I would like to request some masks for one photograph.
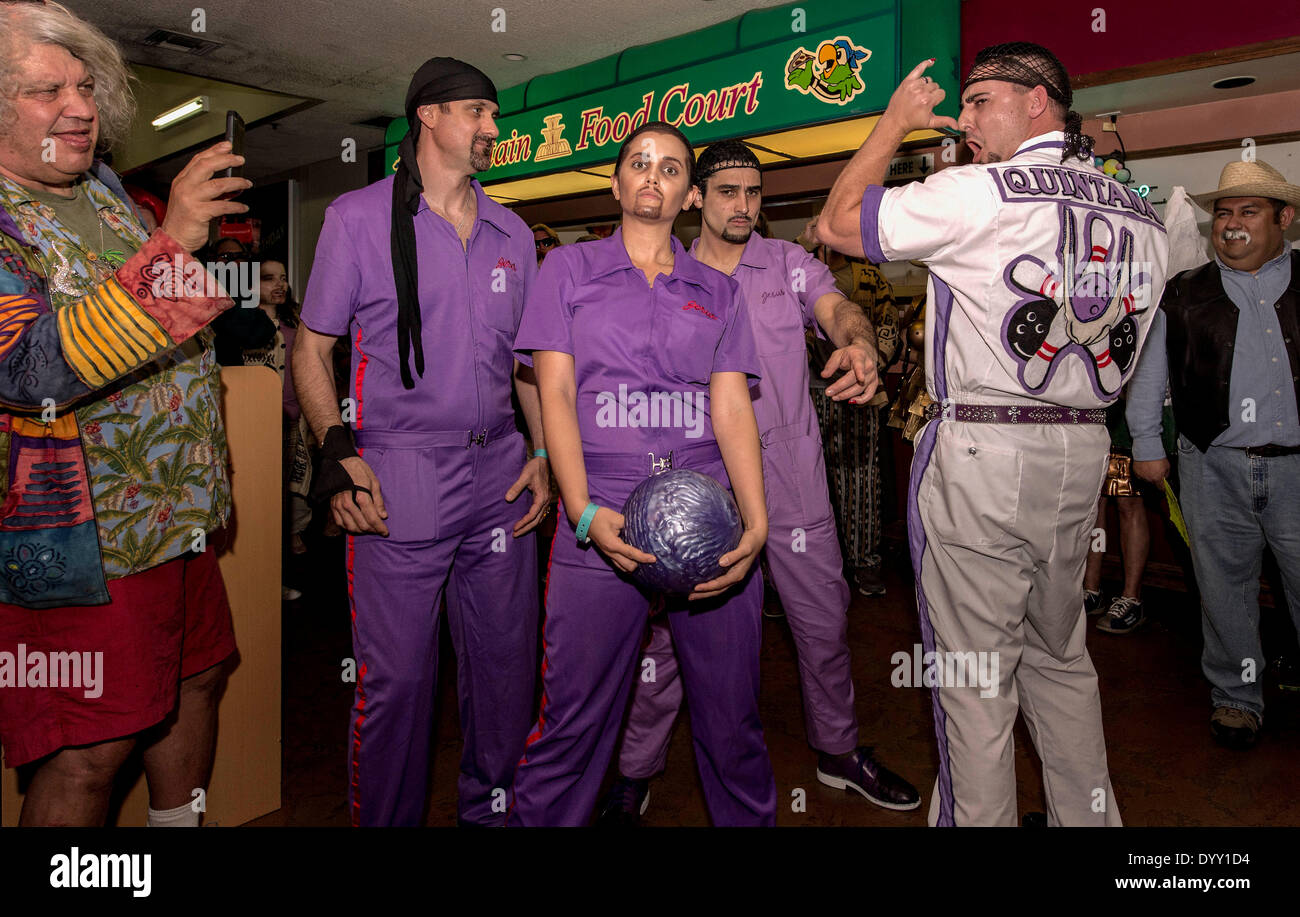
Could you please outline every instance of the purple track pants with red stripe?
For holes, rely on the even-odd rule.
[[[510,826],[581,826],[589,822],[616,743],[634,679],[651,675],[638,667],[652,599],[614,569],[593,545],[578,547],[572,527],[562,510],[548,572],[543,640],[542,707],[516,772]],[[776,790],[758,712],[762,580],[755,565],[744,582],[718,599],[706,602],[670,602],[668,616],[690,714],[697,764],[712,822],[720,826],[775,824]],[[601,505],[621,506],[638,480],[593,480],[589,481],[593,496]]]
[[[510,782],[534,713],[538,603],[535,535],[513,538],[513,525],[532,505],[527,491],[511,505],[503,499],[525,462],[521,435],[514,433],[483,447],[388,448],[366,447],[363,455],[381,482],[390,535],[349,536],[348,557],[354,648],[358,678],[349,734],[349,811],[356,826],[421,825],[424,819],[437,674],[440,607],[445,589],[450,632],[457,658],[459,717],[464,743],[458,785],[458,816],[463,821],[486,826],[503,824]]]

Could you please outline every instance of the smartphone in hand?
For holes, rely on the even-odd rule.
[[[245,123],[236,110],[228,110],[226,116],[225,141],[231,144],[231,152],[235,155],[244,156]],[[242,167],[231,167],[222,171],[222,178],[242,177]]]

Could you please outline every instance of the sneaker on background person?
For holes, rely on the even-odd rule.
[[[1129,596],[1119,596],[1112,600],[1105,614],[1097,623],[1097,629],[1108,633],[1119,634],[1127,634],[1146,623],[1146,618],[1143,604],[1139,599]]]
[[[857,567],[855,571],[855,583],[860,593],[869,596],[886,594],[886,589],[882,575],[882,567],[880,555],[870,555],[866,564]]]
[[[1222,746],[1237,750],[1248,750],[1256,744],[1261,723],[1259,717],[1251,711],[1229,706],[1219,706],[1214,709],[1210,723],[1211,732],[1215,740]]]

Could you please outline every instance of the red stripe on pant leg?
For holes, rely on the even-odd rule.
[[[364,687],[366,665],[358,660],[358,665],[356,695],[357,715],[353,733],[352,764],[351,784],[353,789],[351,819],[353,827],[360,827],[360,806],[361,802],[360,775],[361,727],[366,717],[364,713],[366,702]],[[347,539],[347,561],[346,565],[350,614],[354,636],[354,645],[360,645],[356,638],[356,608],[354,596],[354,536],[349,535]]]
[[[514,806],[515,798],[515,784],[519,767],[527,762],[527,748],[540,738],[545,721],[545,711],[548,699],[546,694],[544,678],[548,669],[547,645],[545,636],[546,618],[546,604],[549,598],[549,590],[555,545],[563,530],[562,520],[564,512],[562,502],[557,502],[556,529],[548,555],[547,567],[543,597],[543,619],[541,631],[542,645],[542,657],[539,676],[542,681],[542,691],[537,724],[526,740],[525,751],[516,767],[516,771],[511,783],[510,802],[507,811],[507,821]]]
[[[547,643],[545,637],[546,616],[545,612],[549,598],[549,591],[556,540],[560,537],[562,526],[560,520],[564,512],[562,504],[557,504],[557,526],[548,555],[547,572],[544,588],[543,603],[542,646],[543,650],[539,676],[542,680],[543,687],[536,727],[526,740],[525,749],[539,739],[545,723],[545,712],[548,700],[545,689],[544,679],[549,667],[547,652]],[[526,751],[520,762],[521,764],[526,762]]]

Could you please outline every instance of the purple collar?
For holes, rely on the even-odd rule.
[[[584,246],[601,246],[597,251],[598,262],[591,275],[592,280],[623,270],[635,270],[622,240],[621,225],[607,238],[598,242],[583,243]],[[688,254],[675,235],[670,235],[671,244],[675,258],[673,271],[668,276],[701,287],[706,286],[704,271],[711,269],[691,257],[679,257]]]
[[[505,207],[488,197],[477,180],[471,177],[471,184],[475,191],[477,202],[477,219],[487,223],[504,235],[509,236],[509,231],[505,226],[505,220],[501,218],[503,213],[511,213]],[[418,199],[416,215],[422,211],[431,209],[421,193]]]
[[[757,269],[764,269],[768,267],[768,263],[760,249],[767,241],[754,230],[745,244],[738,264]],[[692,242],[689,253],[694,257],[700,243],[699,236]]]
[[[1036,150],[1053,148],[1060,149],[1064,147],[1064,140],[1062,131],[1052,131],[1026,140],[1027,146],[1023,145],[1017,149],[1011,158],[1015,158],[1021,154]],[[1042,140],[1038,138],[1049,138]]]

